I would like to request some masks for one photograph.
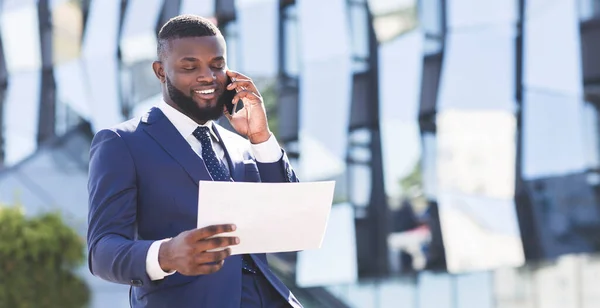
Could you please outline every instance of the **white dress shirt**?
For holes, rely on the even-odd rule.
[[[194,152],[201,157],[201,142],[192,134],[198,126],[208,126],[213,140],[212,145],[217,157],[223,161],[225,166],[227,166],[224,149],[221,146],[217,136],[213,130],[212,121],[208,121],[205,125],[200,125],[165,102],[161,102],[158,107],[175,127],[183,137],[187,141]],[[279,161],[282,156],[281,149],[275,137],[272,134],[269,139],[263,143],[251,145],[251,149],[257,161],[263,163],[271,163]],[[146,270],[151,280],[159,280],[176,272],[164,272],[160,266],[158,260],[158,256],[160,245],[164,242],[170,239],[155,241],[150,247],[146,259]]]

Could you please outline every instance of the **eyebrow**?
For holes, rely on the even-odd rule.
[[[185,57],[180,60],[182,62],[196,62],[200,60],[194,57]],[[213,62],[223,61],[226,59],[222,56],[219,56],[214,58],[210,61]]]
[[[183,62],[197,62],[198,60],[197,58],[191,57],[185,57],[180,60]]]

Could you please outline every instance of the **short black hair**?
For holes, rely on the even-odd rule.
[[[172,18],[165,23],[161,28],[158,34],[157,45],[157,56],[161,60],[167,48],[170,40],[188,37],[197,37],[222,35],[219,29],[209,20],[198,15],[184,14]]]

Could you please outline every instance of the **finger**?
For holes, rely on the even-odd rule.
[[[213,225],[198,229],[192,230],[189,235],[189,239],[192,241],[197,241],[208,238],[215,235],[234,231],[237,227],[233,224],[223,224],[221,225]]]
[[[210,264],[218,263],[224,260],[231,255],[231,249],[224,249],[226,250],[211,252],[207,252],[199,253],[195,256],[194,261],[195,261],[197,265]]]
[[[231,121],[232,117],[232,116],[229,112],[227,106],[223,106],[223,113],[228,120]],[[236,107],[234,104],[234,111]]]
[[[230,78],[235,79],[246,79],[250,80],[252,79],[248,77],[243,74],[240,73],[236,71],[230,70],[229,69],[226,73]]]
[[[222,268],[224,264],[224,260],[221,260],[221,261],[215,264],[204,264],[198,265],[197,270],[197,274],[210,274],[214,273],[218,271]]]
[[[235,79],[237,80],[231,82],[227,87],[227,90],[241,89],[244,90],[244,88],[253,91],[257,92],[256,87],[252,81],[253,80],[245,79]]]
[[[232,101],[234,104],[241,99],[245,98],[251,101],[252,102],[253,101],[257,103],[262,103],[261,97],[259,96],[255,93],[251,91],[247,90],[242,90],[235,95]]]
[[[239,244],[240,240],[238,237],[212,237],[214,238],[207,239],[200,241],[196,247],[196,252],[202,252],[211,250],[224,247],[233,246]]]

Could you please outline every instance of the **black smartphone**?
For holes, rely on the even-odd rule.
[[[229,113],[229,114],[233,115],[234,108],[235,106],[232,102],[233,99],[236,94],[236,90],[227,90],[227,85],[231,84],[231,80],[229,76],[227,76],[227,81],[225,86],[225,90],[221,96],[220,95],[219,101],[224,103]]]

